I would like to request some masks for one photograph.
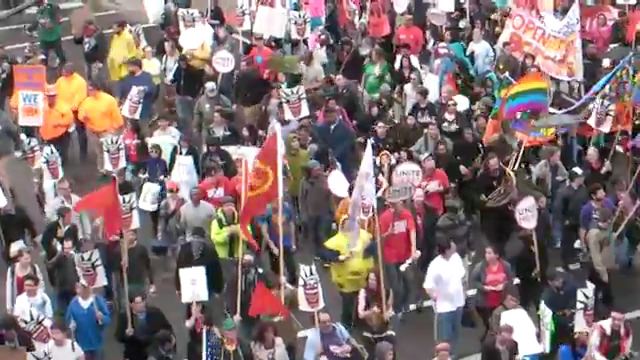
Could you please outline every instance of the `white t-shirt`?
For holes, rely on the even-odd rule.
[[[466,272],[461,257],[455,252],[448,260],[439,255],[429,264],[423,285],[424,289],[432,289],[436,294],[436,299],[434,307],[436,313],[443,313],[453,311],[465,304],[465,297],[463,285],[463,280]]]
[[[67,339],[63,346],[57,346],[54,341],[55,340],[50,340],[47,346],[47,350],[49,354],[51,360],[77,360],[83,357],[84,353],[80,346],[79,346],[77,342]]]

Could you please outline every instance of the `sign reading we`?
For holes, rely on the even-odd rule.
[[[13,65],[14,89],[18,96],[18,124],[21,126],[41,126],[44,119],[44,92],[46,84],[46,68],[42,65]]]

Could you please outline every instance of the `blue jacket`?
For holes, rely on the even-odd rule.
[[[316,127],[316,134],[317,142],[322,146],[331,150],[332,154],[340,164],[342,171],[349,181],[351,174],[351,167],[354,160],[355,148],[355,136],[353,132],[345,126],[341,119],[338,118],[332,131],[331,125],[327,123],[320,125]]]
[[[146,91],[143,100],[142,109],[140,115],[141,120],[150,120],[152,113],[152,109],[155,97],[157,86],[154,84],[152,76],[148,73],[143,71],[138,76],[128,75],[120,80],[118,85],[116,88],[116,97],[124,101],[128,96],[130,91],[133,86],[142,86],[146,88]]]
[[[81,306],[77,296],[74,298],[67,309],[65,320],[67,324],[75,323],[76,327],[75,334],[75,338],[77,342],[84,351],[91,351],[103,349],[103,332],[109,325],[111,321],[110,313],[104,298],[96,295],[94,298],[95,306],[92,305],[85,309]],[[96,307],[104,316],[102,323],[98,324],[96,317]]]

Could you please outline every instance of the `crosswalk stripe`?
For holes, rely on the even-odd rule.
[[[23,23],[25,24],[10,25],[6,26],[2,26],[0,27],[0,31],[11,30],[20,29],[25,27],[26,26],[30,25],[31,24]],[[108,10],[110,11],[98,12],[93,14],[94,17],[106,16],[116,14],[119,12],[115,10]],[[60,21],[65,22],[70,21],[70,17],[63,17]]]

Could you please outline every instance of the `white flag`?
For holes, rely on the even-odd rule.
[[[350,231],[350,244],[349,248],[353,249],[357,244],[359,230],[358,219],[362,213],[363,206],[368,206],[375,210],[376,204],[376,192],[374,166],[374,159],[371,139],[368,139],[365,151],[363,155],[351,197],[349,211],[349,217],[347,226]]]

